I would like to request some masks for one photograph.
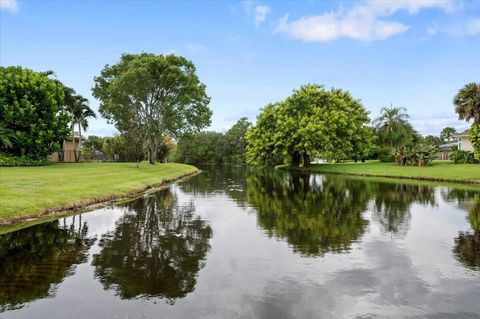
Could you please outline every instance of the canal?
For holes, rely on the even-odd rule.
[[[330,318],[480,318],[480,192],[471,186],[453,185],[444,186],[431,183],[316,174],[301,174],[278,171],[226,167],[206,169],[199,175],[128,202],[41,224],[0,235],[0,318]]]

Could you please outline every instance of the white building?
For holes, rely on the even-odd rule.
[[[455,137],[457,140],[457,145],[459,150],[474,152],[474,149],[469,139],[468,134],[469,130],[467,130],[461,133],[458,133]]]

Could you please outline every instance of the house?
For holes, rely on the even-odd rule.
[[[69,139],[63,140],[63,146],[61,152],[60,150],[61,153],[57,152],[53,153],[49,158],[50,163],[51,162],[59,162],[74,163],[75,161],[75,153],[77,144],[80,142],[78,137],[75,137],[75,143],[73,139]]]
[[[474,149],[470,141],[468,136],[469,130],[467,130],[465,131],[454,136],[454,137],[456,140],[459,151],[460,150],[473,152],[475,150]]]

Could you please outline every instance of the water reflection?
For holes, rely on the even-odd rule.
[[[466,266],[474,270],[480,270],[480,194],[471,192],[461,192],[462,196],[457,198],[459,205],[470,207],[467,217],[466,217],[470,224],[473,231],[460,231],[458,236],[455,240],[455,245],[453,251],[457,259]],[[452,194],[451,192],[447,195],[451,198]]]
[[[369,194],[363,182],[345,179],[339,182],[335,177],[325,176],[322,180],[310,179],[310,175],[288,174],[283,174],[273,171],[258,171],[250,173],[247,179],[247,202],[256,209],[258,223],[269,235],[284,239],[292,246],[295,251],[308,256],[319,256],[329,252],[341,252],[349,250],[351,243],[359,239],[364,232],[367,222],[361,215],[367,208]]]
[[[212,230],[204,221],[193,215],[194,207],[192,203],[184,206],[179,205],[177,198],[168,188],[151,195],[132,201],[126,205],[126,214],[117,222],[114,230],[103,235],[99,243],[101,251],[93,256],[93,264],[95,268],[95,276],[99,279],[106,289],[113,289],[122,298],[128,299],[142,296],[163,298],[169,303],[174,303],[176,299],[184,297],[195,288],[197,272],[203,267],[206,254],[210,247],[209,240],[212,235]]]
[[[410,210],[413,203],[425,206],[435,206],[435,196],[434,187],[420,184],[406,184],[394,182],[376,182],[370,184],[369,191],[373,200],[373,204],[377,219],[385,232],[397,234],[404,236],[408,230],[410,218]]]
[[[87,237],[88,228],[86,224],[81,221],[81,215],[72,218],[68,225],[65,220],[45,223],[0,236],[0,312],[21,307],[27,302],[52,296],[55,292],[55,286],[74,273],[74,265],[84,263],[87,259],[87,251],[96,239]]]
[[[224,167],[220,169],[209,169],[189,180],[130,202],[64,220],[42,224],[0,236],[0,310],[2,318],[122,318],[249,317],[281,318],[392,317],[473,317],[480,312],[478,283],[480,278],[480,193],[474,189],[439,187],[432,184],[329,175],[297,174],[274,170],[259,170]]]

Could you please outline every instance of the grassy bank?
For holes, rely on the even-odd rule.
[[[186,175],[195,173],[198,169],[188,165],[172,163],[152,165],[143,162],[137,170],[135,163],[80,163],[76,164],[58,164],[41,167],[6,167],[0,168],[0,224],[17,220],[22,220],[32,217],[36,217],[61,210],[77,208],[92,204],[129,196],[142,191],[151,186],[157,186],[165,182],[173,180]]]
[[[327,164],[317,164],[301,170],[323,173],[334,173],[369,176],[389,177],[415,179],[476,184],[480,184],[480,165],[476,164],[454,164],[450,162],[442,161],[433,161],[429,167],[409,167],[411,166],[402,167],[398,166],[393,163],[381,163],[377,161],[371,161],[364,163],[349,163]],[[288,166],[279,166],[280,169],[293,169]]]

